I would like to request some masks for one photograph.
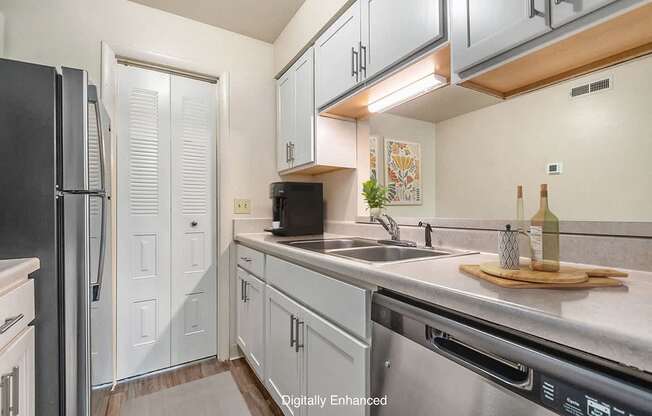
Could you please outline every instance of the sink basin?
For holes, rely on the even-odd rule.
[[[407,247],[387,246],[377,246],[373,247],[368,247],[337,250],[329,253],[345,257],[370,262],[392,262],[417,259],[448,256],[454,253],[443,251]]]
[[[349,239],[331,239],[309,240],[290,241],[282,242],[284,244],[303,249],[315,251],[322,251],[344,249],[364,247],[370,247],[379,246],[380,244],[372,240],[368,240],[360,238],[351,238]]]
[[[410,247],[382,244],[384,243],[375,240],[353,237],[349,238],[319,239],[282,241],[281,244],[329,255],[333,255],[372,264],[377,263],[404,262],[423,260],[434,258],[449,257],[470,254],[474,252],[454,249],[437,249]]]

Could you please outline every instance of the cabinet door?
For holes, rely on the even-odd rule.
[[[556,28],[564,24],[574,20],[595,10],[618,0],[551,0],[551,10],[552,26]]]
[[[294,71],[288,70],[277,82],[277,130],[277,169],[280,171],[290,168],[289,153],[289,144],[294,139],[295,133],[295,88]]]
[[[453,64],[456,72],[463,70],[522,44],[549,31],[546,16],[546,0],[507,0],[497,1],[475,0],[450,2]]]
[[[359,80],[360,13],[360,5],[358,0],[317,39],[315,46],[315,65],[316,107],[320,108],[356,85]]]
[[[240,347],[245,355],[248,355],[249,349],[248,318],[246,304],[244,300],[244,286],[247,276],[247,272],[239,268],[237,270],[237,282],[236,293],[237,297],[236,316],[236,339],[237,343]]]
[[[298,341],[303,351],[302,380],[302,394],[309,398],[318,395],[330,399],[331,395],[355,397],[368,397],[369,346],[357,340],[333,325],[304,308],[299,321],[299,337]],[[330,406],[328,402],[325,407],[321,408],[317,406],[305,407],[303,415],[364,416],[367,410],[365,406],[350,406],[346,405]]]
[[[264,380],[264,322],[264,297],[265,287],[264,283],[252,275],[247,273],[245,280],[244,287],[244,294],[243,298],[246,311],[246,331],[248,335],[247,343],[248,351],[246,352],[248,361],[261,380]]]
[[[294,337],[295,320],[298,316],[300,308],[296,303],[268,285],[266,289],[266,308],[265,313],[266,325],[265,346],[266,356],[265,361],[266,385],[269,392],[282,409],[285,415],[291,416],[298,415],[300,409],[294,407],[289,404],[284,405],[282,397],[286,395],[297,396],[300,391],[300,355],[297,351],[292,341]]]
[[[314,161],[315,104],[314,97],[314,71],[313,48],[310,48],[293,66],[290,71],[294,72],[295,88],[295,134],[292,141],[291,158],[293,168]]]
[[[35,398],[34,394],[35,388],[35,375],[34,352],[35,344],[34,331],[34,327],[28,327],[1,352],[0,357],[0,369],[2,398],[0,398],[0,408],[10,409],[9,414],[19,416],[34,416],[35,412]],[[5,395],[5,388],[9,394]]]
[[[398,2],[394,0],[361,0],[362,36],[361,65],[362,75],[368,78],[402,59],[411,53],[442,37],[443,32],[442,17],[442,0],[405,0]]]

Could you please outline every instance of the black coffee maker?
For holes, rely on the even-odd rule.
[[[323,208],[323,183],[285,182],[278,182],[270,184],[270,197],[273,201],[273,219],[272,228],[267,230],[278,236],[293,236],[323,234],[324,213]]]

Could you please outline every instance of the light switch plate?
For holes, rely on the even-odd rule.
[[[250,199],[235,199],[234,202],[234,213],[237,214],[250,214],[251,212],[251,203]]]

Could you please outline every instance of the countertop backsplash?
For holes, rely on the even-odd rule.
[[[652,238],[596,235],[584,234],[561,234],[560,239],[561,261],[582,263],[644,271],[652,271]],[[497,253],[498,241],[498,231],[455,228],[433,228],[433,245],[447,247],[474,250],[490,253]],[[381,239],[387,238],[387,233],[380,225],[359,223],[347,221],[325,221],[325,232],[335,234]],[[234,234],[261,232],[272,224],[270,218],[242,218],[234,220]],[[415,241],[420,245],[424,245],[424,229],[412,226],[401,226],[401,235],[403,239]],[[520,248],[522,258],[530,255],[526,237],[522,236]]]

